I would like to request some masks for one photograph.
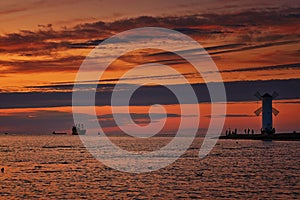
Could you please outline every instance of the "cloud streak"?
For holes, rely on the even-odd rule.
[[[251,45],[246,47],[234,49],[221,51],[211,52],[209,53],[212,55],[222,54],[229,53],[245,51],[257,49],[270,47],[277,46],[285,45],[290,44],[296,44],[300,42],[300,40],[291,40],[293,41],[288,41],[276,42],[263,44],[259,45],[255,45],[251,46]]]
[[[300,69],[300,63],[293,63],[289,64],[278,65],[268,66],[254,67],[244,68],[228,70],[223,70],[219,71],[222,73],[233,72],[241,72],[258,71],[275,70],[293,70]]]
[[[72,72],[78,70],[79,67],[81,63],[85,58],[84,56],[71,56],[67,57],[64,57],[55,59],[43,60],[32,60],[34,61],[20,60],[10,61],[0,60],[0,65],[7,67],[3,70],[0,70],[4,73],[20,73],[18,72],[27,73],[48,72],[63,72],[70,71]]]
[[[224,115],[207,115],[203,117],[210,118],[225,118],[223,117],[230,118],[236,118],[247,117],[245,118],[252,117],[257,117],[253,114],[254,115],[244,114],[228,114]]]

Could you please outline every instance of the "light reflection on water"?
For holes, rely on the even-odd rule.
[[[98,161],[86,150],[77,136],[9,136],[0,136],[0,152],[1,160],[0,167],[5,167],[5,172],[0,175],[0,199],[15,198],[37,198],[72,199],[76,198],[103,199],[118,199],[122,198],[137,199],[153,198],[157,199],[180,198],[209,199],[215,198],[230,199],[258,198],[281,199],[296,199],[300,197],[300,142],[282,142],[244,141],[228,141],[220,140],[211,153],[203,161],[197,158],[202,139],[197,137],[189,150],[173,164],[160,170],[149,173],[137,174],[132,174],[121,172],[108,168]],[[121,137],[111,138],[114,143],[125,149],[133,151],[139,150],[146,151],[159,148],[169,142],[171,138],[163,137],[155,138],[144,141]]]

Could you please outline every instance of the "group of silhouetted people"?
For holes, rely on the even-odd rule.
[[[249,127],[248,129],[244,129],[244,133],[249,135],[250,133],[250,131],[251,131],[251,134],[254,134],[254,130],[253,129],[249,130],[251,129]]]
[[[227,129],[225,133],[227,135],[225,136],[232,135],[237,135],[237,129],[236,128],[233,130],[232,131],[229,127],[228,131]],[[248,129],[244,129],[244,133],[247,134],[251,134],[249,133],[254,134],[254,129],[251,129],[251,131],[249,127]]]
[[[227,131],[226,129],[226,136],[229,135],[237,135],[237,131],[236,127],[235,129],[231,131],[230,127]]]

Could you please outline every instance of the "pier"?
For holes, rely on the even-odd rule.
[[[292,132],[294,133],[286,133],[268,134],[233,134],[225,136],[220,136],[219,139],[223,139],[242,140],[266,140],[291,141],[300,141],[300,133]]]

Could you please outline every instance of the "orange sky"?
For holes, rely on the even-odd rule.
[[[218,67],[224,82],[231,82],[252,81],[254,87],[259,81],[282,80],[291,80],[296,81],[295,89],[290,87],[285,90],[282,82],[267,90],[257,87],[257,91],[266,92],[279,91],[281,101],[293,101],[289,103],[278,103],[278,107],[281,112],[275,121],[279,130],[286,131],[292,129],[300,129],[297,117],[287,121],[287,116],[296,115],[296,111],[300,109],[298,100],[300,96],[298,91],[300,71],[299,67],[300,31],[300,4],[295,1],[243,1],[239,0],[233,1],[216,0],[212,1],[179,0],[171,1],[139,1],[135,0],[128,2],[118,0],[108,1],[104,0],[100,1],[93,0],[88,3],[72,0],[62,1],[20,1],[14,0],[0,2],[0,94],[4,96],[13,93],[51,93],[71,92],[70,88],[61,90],[61,85],[73,84],[77,72],[82,62],[89,52],[102,41],[120,32],[134,28],[149,26],[164,27],[184,33],[200,43],[210,55]],[[177,69],[181,73],[186,75],[190,82],[196,84],[204,81],[187,62],[174,54],[165,54],[156,49],[150,49],[127,53],[114,62],[103,78],[103,84],[115,83],[114,79],[119,78],[121,74],[138,65],[151,62],[165,64]],[[251,116],[256,105],[250,97],[242,102],[238,99],[230,98],[237,103],[228,104],[228,110],[225,127],[236,127],[241,128],[247,125],[256,129],[260,129],[260,118]],[[0,106],[2,110],[2,119],[8,112],[12,121],[28,114],[38,111],[38,115],[46,115],[45,120],[51,120],[52,116],[47,109],[47,102],[39,108],[26,108],[25,103],[22,109],[7,109],[17,107],[15,103],[3,102]],[[17,132],[6,117],[0,124],[0,130]],[[70,112],[69,107],[59,107],[49,109],[60,113]],[[151,76],[151,70],[141,73],[141,79],[148,80]],[[174,78],[165,80],[169,84],[179,84],[178,79]],[[245,92],[240,83],[234,91]],[[24,132],[35,129],[24,125]],[[206,123],[208,118],[201,114],[201,120]],[[135,84],[134,78],[127,83]],[[170,118],[173,123],[177,120]],[[191,48],[185,50],[193,52]],[[232,117],[235,115],[244,117]],[[45,87],[50,85],[54,87]],[[171,125],[167,126],[172,129]]]

